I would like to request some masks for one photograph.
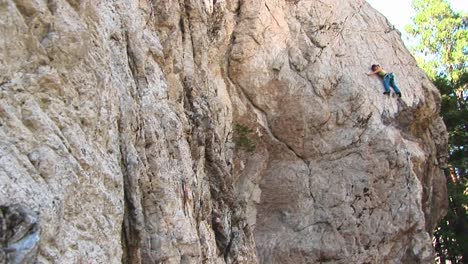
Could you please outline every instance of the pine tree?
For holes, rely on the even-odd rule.
[[[411,49],[418,62],[419,66],[423,68],[442,94],[442,103],[441,112],[449,134],[449,166],[445,172],[447,180],[449,207],[447,215],[441,220],[434,233],[434,244],[438,257],[437,262],[442,263],[449,261],[453,263],[468,263],[468,217],[467,213],[468,203],[468,109],[467,105],[468,89],[468,14],[460,12],[454,12],[450,7],[449,3],[444,0],[413,0],[412,4],[416,12],[413,23],[406,27],[406,31],[413,37],[416,44]]]

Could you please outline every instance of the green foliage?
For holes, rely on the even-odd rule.
[[[468,110],[467,106],[468,90],[468,17],[466,13],[458,13],[453,11],[445,0],[413,0],[413,6],[417,15],[413,18],[413,24],[406,27],[407,32],[414,37],[417,44],[412,47],[412,51],[416,58],[419,66],[423,68],[438,88],[442,96],[442,105],[441,110],[449,135],[449,167],[446,172],[449,201],[449,209],[447,214],[437,227],[434,233],[434,244],[438,257],[437,263],[445,263],[446,259],[452,263],[468,263],[468,218],[467,214],[468,202],[467,184],[468,180]]]
[[[256,149],[256,145],[254,140],[252,137],[253,130],[252,130],[246,126],[236,123],[234,126],[234,134],[233,138],[234,142],[238,148],[250,152],[254,151]]]
[[[466,225],[467,213],[466,209],[468,205],[468,195],[466,194],[467,184],[467,180],[463,181],[449,181],[447,182],[449,193],[449,209],[445,217],[436,228],[434,233],[435,241],[435,247],[438,257],[438,263],[447,263],[444,261],[448,260],[452,263],[466,263],[468,236],[466,232]]]
[[[413,0],[413,7],[416,11],[416,15],[413,19],[413,24],[406,26],[406,30],[411,36],[416,38],[417,44],[411,48],[416,57],[418,62],[432,79],[439,75],[443,75],[451,81],[458,81],[467,66],[467,62],[466,58],[468,50],[468,15],[465,13],[458,13],[453,11],[450,7],[449,3],[444,0]]]

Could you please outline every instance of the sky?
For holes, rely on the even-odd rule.
[[[369,3],[382,14],[387,17],[390,22],[403,34],[405,34],[404,27],[411,22],[411,18],[414,14],[414,11],[411,6],[411,0],[365,0]],[[456,11],[463,11],[468,12],[468,0],[447,0],[451,5],[452,9]]]

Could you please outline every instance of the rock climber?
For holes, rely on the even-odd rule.
[[[373,64],[371,67],[372,72],[366,74],[369,75],[378,74],[383,80],[385,92],[382,94],[389,95],[390,93],[390,86],[392,87],[396,94],[400,97],[402,97],[401,92],[395,83],[395,77],[393,73],[389,73],[385,72],[381,66],[377,64]]]

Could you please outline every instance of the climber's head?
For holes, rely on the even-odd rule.
[[[376,64],[374,64],[371,66],[371,70],[374,71],[378,69],[379,67],[380,69],[380,65]]]

